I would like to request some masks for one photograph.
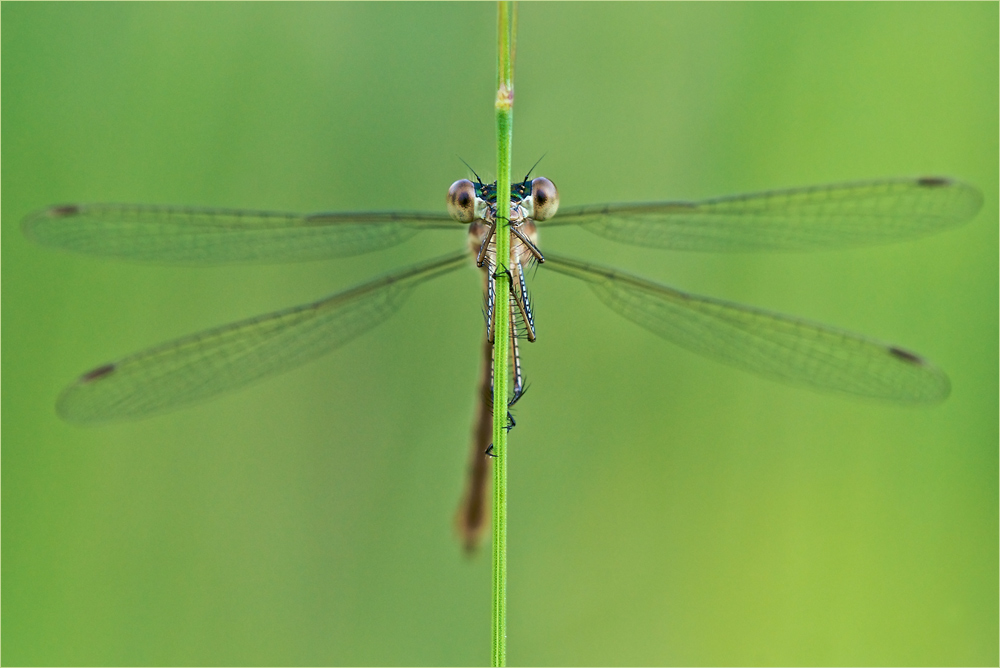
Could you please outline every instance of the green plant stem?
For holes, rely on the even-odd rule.
[[[496,103],[497,155],[497,228],[495,237],[497,265],[496,276],[495,323],[493,379],[493,445],[494,459],[492,561],[493,584],[492,593],[492,641],[491,666],[504,666],[506,661],[506,531],[507,509],[506,500],[507,478],[507,389],[510,327],[509,314],[510,290],[509,275],[504,272],[510,261],[510,235],[509,230],[512,130],[513,85],[512,38],[516,26],[512,26],[513,3],[501,1],[498,5],[498,70]]]

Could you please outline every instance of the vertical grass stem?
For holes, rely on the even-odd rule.
[[[496,250],[497,264],[495,316],[493,395],[493,435],[494,461],[492,555],[492,639],[491,666],[504,666],[506,661],[506,597],[507,585],[506,540],[507,505],[506,500],[507,478],[507,381],[508,377],[510,326],[509,318],[510,282],[508,274],[503,273],[510,263],[510,235],[509,231],[513,92],[513,62],[512,53],[516,15],[512,2],[500,1],[498,5],[498,69],[496,102],[497,160],[497,217]]]

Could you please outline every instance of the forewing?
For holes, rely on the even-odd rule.
[[[57,412],[68,421],[82,423],[138,418],[165,411],[243,386],[267,376],[291,369],[333,350],[381,322],[397,310],[415,285],[461,266],[468,260],[464,251],[405,270],[315,302],[275,312],[182,338],[132,355],[88,372],[63,391],[57,403]]]
[[[334,258],[360,254],[401,243],[424,229],[456,227],[447,215],[389,212],[300,214],[125,204],[75,204],[56,206],[30,215],[23,222],[24,234],[40,244],[85,254],[144,262],[190,264],[218,264],[232,262],[278,262]]]
[[[725,197],[696,202],[668,202],[598,205],[567,209],[541,226],[576,225],[617,242],[662,249],[717,252],[724,251],[801,251],[873,245],[920,237],[953,227],[971,219],[981,207],[982,195],[974,186],[940,176],[874,181],[822,186]]]
[[[941,370],[919,356],[904,349],[831,327],[715,299],[693,295],[609,269],[549,255],[543,266],[585,281],[602,301],[613,310],[660,336],[692,351],[762,375],[827,390],[903,403],[932,403],[944,400],[950,392],[949,380]]]

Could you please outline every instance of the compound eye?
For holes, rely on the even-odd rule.
[[[532,180],[532,190],[533,212],[532,218],[537,221],[543,221],[553,217],[557,212],[559,205],[559,197],[557,187],[548,179],[543,177],[539,177]]]
[[[462,223],[471,223],[475,218],[475,209],[476,197],[474,184],[465,178],[452,184],[448,191],[447,200],[448,213],[455,220]]]

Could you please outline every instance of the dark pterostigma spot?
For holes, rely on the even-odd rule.
[[[107,376],[113,372],[116,368],[116,364],[107,364],[92,370],[81,376],[79,382],[84,383],[89,383]]]
[[[917,365],[923,365],[923,359],[913,353],[906,350],[895,347],[889,347],[888,350],[893,356],[906,362]]]
[[[76,205],[60,205],[51,208],[48,212],[51,217],[61,217],[77,215],[81,209]]]
[[[918,185],[925,187],[939,187],[949,185],[949,180],[941,177],[924,177],[917,180]]]

